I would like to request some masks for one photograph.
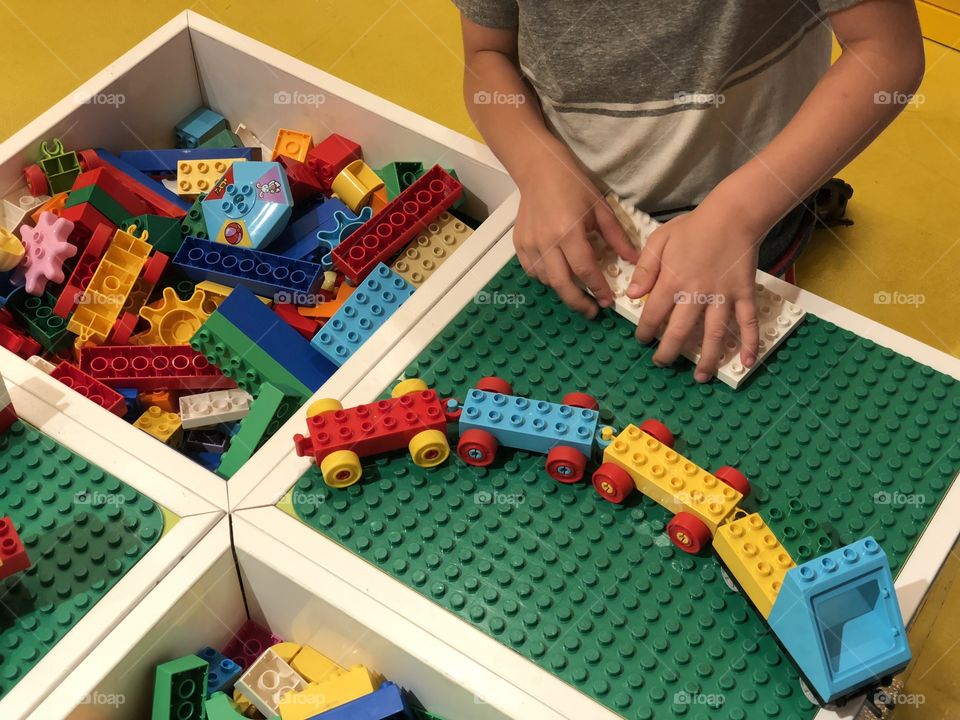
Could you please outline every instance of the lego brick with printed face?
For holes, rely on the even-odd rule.
[[[223,158],[215,159],[182,160],[177,165],[177,193],[182,196],[195,197],[203,193],[209,193],[213,187],[234,163],[244,162],[244,158]]]
[[[249,412],[252,399],[250,395],[244,391],[237,389],[231,389],[212,392],[181,396],[179,400],[180,414],[184,429],[202,428],[235,421],[246,417]]]
[[[691,513],[704,522],[712,533],[716,533],[718,525],[733,514],[743,497],[739,492],[632,424],[626,427],[604,451],[603,460],[620,466],[631,476],[637,489],[664,507],[676,513],[681,511]]]
[[[152,720],[203,720],[204,715],[203,705],[207,695],[208,662],[196,656],[190,655],[158,665],[155,672],[155,679]]]
[[[96,379],[88,375],[71,363],[63,361],[51,372],[51,376],[75,391],[114,414],[122,417],[126,414],[127,406],[123,397],[117,392]]]
[[[219,243],[242,247],[265,248],[280,235],[286,226],[292,213],[293,197],[285,171],[278,162],[243,162],[233,164],[213,186],[201,204],[204,219],[210,238]]]
[[[145,390],[162,388],[208,390],[232,388],[236,383],[223,375],[219,368],[209,363],[205,357],[188,346],[101,346],[83,348],[80,357],[81,370],[111,387],[132,387]]]
[[[555,447],[562,446],[573,448],[586,457],[590,457],[599,419],[598,411],[522,397],[471,389],[465,399],[459,426],[460,434],[472,429],[488,431],[502,446],[545,454]]]
[[[279,714],[279,702],[288,693],[305,689],[307,684],[273,649],[267,649],[236,682],[236,688],[266,717],[271,718]]]
[[[419,233],[425,229],[462,195],[462,185],[439,166],[434,166],[371,219],[333,250],[333,260],[340,270],[355,283],[361,282],[379,262],[387,262]]]
[[[413,286],[418,287],[424,282],[472,235],[473,231],[459,220],[448,213],[443,213],[436,221],[428,226],[427,230],[415,238],[392,264],[391,268]]]

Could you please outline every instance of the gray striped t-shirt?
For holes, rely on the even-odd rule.
[[[716,184],[759,152],[789,121],[830,64],[831,32],[827,14],[854,5],[858,0],[453,0],[467,18],[487,27],[517,28],[521,69],[538,94],[547,123],[593,173],[600,187],[651,213],[696,205]]]

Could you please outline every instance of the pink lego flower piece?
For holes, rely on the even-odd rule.
[[[15,282],[24,282],[26,293],[37,296],[42,295],[48,282],[61,283],[64,279],[63,263],[78,253],[77,247],[67,240],[74,227],[74,222],[45,211],[40,216],[35,228],[24,224],[20,229],[20,235],[25,247],[25,258],[16,271]]]

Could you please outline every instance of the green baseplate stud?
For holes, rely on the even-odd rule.
[[[161,537],[163,526],[162,510],[151,500],[20,420],[0,437],[0,510],[14,521],[32,564],[28,570],[0,581],[0,700],[43,658]]]
[[[435,470],[418,469],[403,452],[366,461],[362,482],[345,490],[328,489],[315,467],[299,480],[293,491],[294,509],[306,523],[624,717],[703,719],[811,718],[817,709],[802,694],[797,673],[744,597],[726,587],[715,555],[689,556],[673,547],[664,532],[671,513],[636,493],[621,507],[601,499],[587,480],[575,485],[558,484],[543,471],[544,457],[502,448],[490,469],[471,468],[454,458]],[[567,310],[554,295],[526,277],[514,259],[485,288],[484,303],[471,302],[403,375],[422,378],[442,396],[461,397],[482,376],[493,374],[512,380],[516,394],[556,401],[574,389],[594,394],[602,409],[602,421],[618,427],[658,417],[678,434],[677,450],[709,470],[730,463],[748,475],[755,491],[744,507],[761,512],[798,562],[870,534],[882,544],[896,574],[960,468],[956,431],[960,417],[960,390],[954,380],[823,320],[810,316],[744,387],[736,391],[718,382],[696,385],[686,360],[667,370],[654,367],[651,349],[635,342],[633,325],[607,311],[591,322]]]

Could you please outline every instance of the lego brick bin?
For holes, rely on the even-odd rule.
[[[0,680],[0,718],[22,719],[136,606],[224,514],[216,506],[153,469],[120,444],[114,444],[90,429],[104,409],[86,402],[80,411],[95,410],[81,421],[73,414],[80,396],[65,397],[55,381],[44,374],[8,373],[6,368],[24,369],[7,350],[0,349],[0,371],[19,418],[0,438],[0,508],[12,518],[26,547],[32,566],[0,581],[0,644],[3,648],[3,676]]]
[[[111,151],[173,147],[173,125],[200,105],[211,106],[235,124],[243,123],[252,134],[269,144],[281,127],[303,129],[320,138],[337,131],[360,143],[370,164],[377,167],[399,159],[410,159],[455,170],[466,191],[462,211],[482,222],[474,233],[332,377],[318,393],[324,396],[343,396],[404,334],[514,222],[518,196],[512,183],[485,146],[188,10],[171,20],[70,95],[0,145],[0,184],[4,191],[4,210],[16,207],[20,197],[27,194],[22,175],[24,166],[37,161],[41,141],[57,136],[71,149],[104,147]],[[224,508],[253,489],[252,475],[240,470],[228,482],[118,418],[102,417],[94,431],[121,443],[165,475]],[[302,420],[302,412],[292,420],[291,429]]]
[[[236,629],[249,618],[287,641],[307,643],[341,665],[363,664],[402,687],[429,711],[452,720],[505,720],[509,718],[562,718],[550,713],[518,687],[514,679],[484,669],[394,610],[371,599],[362,588],[354,587],[332,573],[317,568],[313,562],[260,529],[257,517],[240,514],[219,523],[37,708],[29,720],[66,717],[70,720],[139,720],[150,716],[155,667],[162,662],[196,652],[202,646],[223,647]],[[495,694],[498,705],[486,704],[481,698]]]

